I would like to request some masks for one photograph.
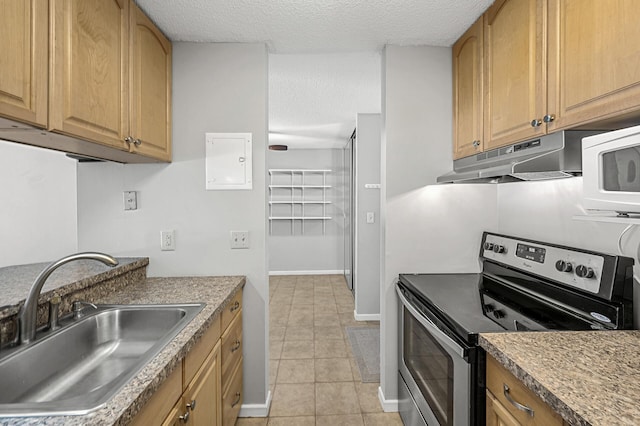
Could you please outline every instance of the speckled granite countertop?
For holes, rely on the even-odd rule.
[[[640,337],[640,331],[585,331],[581,332],[541,332],[480,334],[479,344],[490,354],[567,421],[570,425],[638,425],[640,421]]]
[[[106,280],[115,276],[124,274],[134,269],[148,265],[148,258],[117,258],[119,263],[117,267],[112,268],[94,260],[78,260],[63,265],[57,269],[50,275],[42,289],[39,302],[48,301],[56,291],[60,296],[87,288],[99,282]],[[40,273],[49,264],[48,262],[4,267],[0,269],[0,319],[16,314],[26,298],[33,283]]]
[[[183,303],[203,302],[207,304],[201,312],[150,362],[102,408],[85,416],[63,416],[20,418],[0,418],[0,425],[63,425],[67,426],[84,425],[123,425],[128,423],[174,369],[178,363],[201,337],[213,321],[220,313],[224,305],[230,301],[245,283],[245,277],[239,276],[229,277],[191,277],[169,278],[149,278],[128,286],[125,290],[91,300],[97,303],[132,304]]]

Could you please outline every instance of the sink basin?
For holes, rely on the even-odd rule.
[[[0,417],[59,415],[75,415],[86,414],[101,407],[132,378],[176,336],[203,308],[205,304],[182,304],[178,305],[99,305],[97,309],[85,308],[86,316],[76,320],[68,319],[69,325],[39,337],[31,344],[0,352]]]

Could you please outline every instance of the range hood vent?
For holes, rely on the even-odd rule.
[[[543,180],[570,177],[581,174],[581,138],[597,134],[601,131],[586,131],[568,130],[554,133],[535,139],[499,148],[453,161],[453,171],[437,178],[437,183],[495,183],[521,181]]]

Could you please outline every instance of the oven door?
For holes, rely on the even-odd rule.
[[[402,290],[396,287],[400,301],[399,320],[399,409],[405,425],[409,426],[425,424],[429,425],[452,426],[469,425],[472,400],[471,393],[471,364],[465,360],[465,349],[440,330],[440,329],[403,295]],[[419,412],[420,416],[416,413],[415,406]]]

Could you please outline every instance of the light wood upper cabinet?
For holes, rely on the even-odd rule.
[[[131,8],[130,39],[131,92],[130,119],[130,134],[135,138],[135,142],[131,144],[131,150],[166,161],[171,160],[171,83],[172,49],[171,43],[136,5],[132,4]]]
[[[49,129],[54,131],[122,149],[129,149],[124,141],[128,128],[128,34],[129,0],[51,0],[51,23],[53,37],[51,56],[51,78],[49,102]]]
[[[483,43],[483,17],[481,16],[460,38],[453,46],[453,96],[454,118],[454,159],[465,157],[483,151],[483,117],[482,113],[483,107],[482,85]]]
[[[640,5],[637,0],[549,0],[549,41],[548,45],[549,69],[549,110],[555,114],[555,120],[549,124],[549,131],[574,126],[640,109]]]
[[[42,128],[47,126],[47,109],[48,37],[48,15],[47,2],[40,0],[0,0],[0,39],[2,43],[0,50],[0,116],[15,118]]]
[[[498,0],[486,11],[484,29],[484,148],[488,150],[543,134],[542,118],[545,114],[546,96],[545,21],[545,0]],[[531,125],[533,120],[540,120],[540,124]]]
[[[0,54],[0,115],[3,138],[71,153],[123,162],[171,161],[171,75],[172,47],[170,42],[132,0],[0,0],[0,34],[3,44]],[[33,129],[32,125],[52,132],[14,132],[13,128]]]

